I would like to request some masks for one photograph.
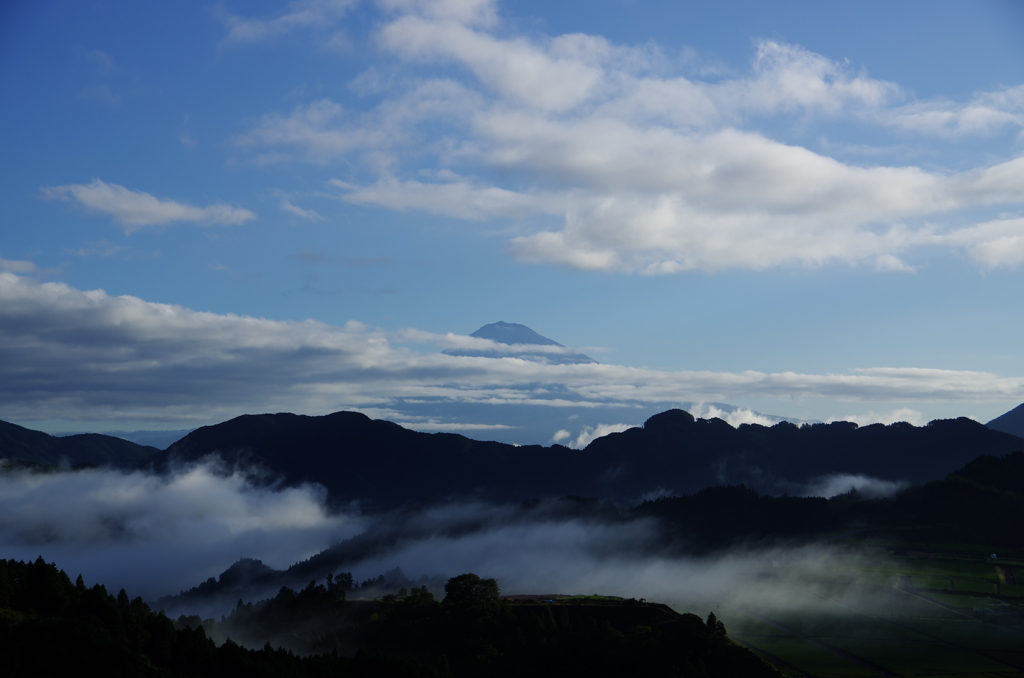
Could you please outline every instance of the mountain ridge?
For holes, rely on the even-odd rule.
[[[127,466],[140,462],[159,452],[158,448],[141,445],[117,437],[100,434],[88,433],[57,437],[0,420],[0,459],[9,459],[27,463],[57,466],[66,463],[73,465],[81,464]]]
[[[192,462],[217,453],[230,465],[253,465],[284,476],[290,483],[319,482],[339,501],[358,500],[376,508],[456,498],[519,501],[526,497],[580,495],[628,502],[653,491],[691,492],[717,484],[745,484],[759,491],[777,494],[802,492],[818,477],[834,475],[864,476],[894,482],[919,483],[940,478],[983,454],[1004,454],[1024,449],[1024,439],[990,429],[970,419],[936,420],[921,428],[904,423],[860,427],[849,422],[797,426],[783,421],[770,427],[747,423],[735,428],[720,419],[697,419],[683,410],[669,410],[649,418],[643,426],[598,438],[579,451],[562,446],[516,445],[472,439],[455,433],[422,433],[354,412],[340,412],[320,417],[282,413],[244,416],[198,429],[146,462],[159,470],[168,468],[176,460]]]

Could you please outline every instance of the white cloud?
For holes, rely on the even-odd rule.
[[[0,257],[0,272],[21,273],[30,273],[35,272],[38,268],[36,264],[27,260],[11,260]]]
[[[386,86],[361,92],[381,99],[369,110],[347,110],[326,98],[285,115],[270,112],[235,141],[258,151],[257,163],[297,158],[324,164],[343,159],[373,177],[369,180],[336,180],[344,200],[398,210],[418,209],[463,220],[522,219],[543,214],[563,220],[561,224],[511,239],[509,253],[525,262],[552,263],[583,269],[654,274],[832,264],[867,265],[882,271],[914,271],[906,256],[927,246],[963,250],[984,266],[1013,266],[1024,256],[1018,242],[992,235],[993,228],[945,226],[943,219],[956,211],[1024,202],[1024,158],[1010,159],[958,172],[912,166],[856,166],[771,137],[757,127],[768,117],[805,125],[823,118],[951,134],[989,132],[1019,122],[1024,86],[978,95],[969,104],[917,103],[900,87],[798,46],[761,39],[748,72],[707,81],[685,76],[658,48],[620,46],[593,35],[529,36],[518,34],[500,21],[494,2],[389,0],[382,4],[390,13],[377,34],[380,48],[398,58],[398,74]],[[400,77],[405,66],[415,69],[416,77]],[[431,68],[443,69],[444,76],[430,77]]]
[[[301,29],[309,29],[322,31],[332,27],[356,4],[358,0],[297,0],[288,4],[284,12],[272,19],[255,19],[233,15],[221,9],[219,14],[228,31],[224,39],[225,44],[258,42],[279,37]],[[337,42],[339,39],[336,34],[331,37],[331,42]]]
[[[95,178],[91,183],[41,188],[43,194],[49,198],[64,200],[74,199],[87,208],[109,214],[123,225],[126,234],[150,226],[158,226],[177,221],[183,221],[201,224],[238,225],[257,218],[254,212],[220,203],[203,207],[197,207],[168,199],[161,199],[144,192],[132,191],[121,185],[107,183]]]
[[[898,257],[890,254],[883,254],[878,257],[875,262],[875,269],[881,271],[904,272],[913,272],[917,269],[908,265]]]
[[[554,433],[550,441],[552,443],[558,443],[571,437],[571,433],[565,429],[560,429]]]
[[[746,111],[762,113],[793,112],[817,112],[833,115],[847,115],[853,112],[874,110],[905,96],[897,84],[873,79],[862,73],[854,74],[845,65],[799,47],[770,40],[760,40],[757,45],[751,76],[704,87],[721,111]]]
[[[1004,267],[1014,268],[1024,261],[1024,218],[1005,218],[979,224],[934,237],[935,242],[963,247],[971,258],[989,269]]]
[[[756,424],[769,427],[778,422],[777,418],[769,417],[745,408],[736,408],[730,412],[710,404],[699,403],[687,409],[694,417],[706,419],[718,418],[729,423],[732,427],[737,427],[742,424]]]
[[[893,110],[883,119],[892,126],[921,133],[946,136],[990,135],[1008,128],[1024,129],[1024,84],[994,92],[977,93],[970,101],[963,104],[947,100],[916,102]]]
[[[1024,379],[979,372],[913,368],[864,368],[836,374],[686,371],[667,371],[602,364],[558,364],[516,357],[516,346],[502,358],[456,357],[435,352],[419,353],[402,344],[435,342],[432,351],[449,346],[477,346],[481,339],[406,330],[389,334],[352,322],[340,328],[311,320],[296,322],[207,313],[126,296],[110,296],[101,290],[81,291],[61,283],[42,283],[10,273],[0,273],[0,364],[12,366],[0,381],[0,419],[24,421],[61,418],[91,420],[173,423],[182,428],[255,411],[295,411],[316,415],[343,409],[386,408],[397,399],[423,399],[448,403],[598,408],[613,405],[719,401],[755,397],[822,397],[856,401],[923,401],[1000,402],[1024,400]],[[576,445],[613,429],[599,427],[579,434]]]
[[[599,424],[595,427],[585,426],[580,432],[576,439],[568,444],[568,447],[575,449],[582,449],[598,438],[603,437],[612,433],[619,433],[635,427],[635,425],[618,423],[616,424]]]
[[[464,25],[471,25],[488,27],[495,25],[498,20],[496,0],[378,0],[379,4],[385,9],[401,14],[413,14],[436,20],[448,21]]]
[[[861,426],[865,426],[873,424],[883,424],[887,425],[898,422],[906,422],[918,426],[924,425],[927,421],[926,417],[920,412],[907,408],[901,408],[881,413],[872,411],[859,415],[850,415],[828,418],[825,423],[831,423],[837,421],[846,421],[853,422]]]
[[[344,201],[360,204],[371,204],[401,211],[416,209],[439,215],[476,220],[492,219],[497,217],[515,219],[528,217],[543,212],[558,214],[561,200],[558,196],[529,195],[493,186],[482,185],[479,181],[449,175],[441,175],[450,180],[426,183],[414,180],[398,181],[390,176],[381,177],[374,185],[360,186],[337,180],[331,180],[329,184],[344,191],[341,197]]]

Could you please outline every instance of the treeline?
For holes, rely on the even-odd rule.
[[[361,655],[351,659],[330,654],[301,657],[289,651],[272,649],[269,645],[260,650],[247,649],[229,640],[218,646],[201,628],[178,627],[162,613],[155,613],[138,597],[131,599],[123,589],[114,597],[100,584],[87,589],[80,575],[74,584],[64,572],[39,558],[34,563],[0,559],[0,662],[4,676],[76,675],[86,669],[98,676],[148,677],[207,676],[211,678],[301,676],[315,678],[322,676],[365,678],[375,676],[430,677],[451,675],[434,668],[384,656]]]
[[[226,618],[209,624],[258,636],[321,624],[321,640],[330,633],[359,643],[353,657],[339,656],[338,642],[331,651],[304,656],[266,644],[257,651],[228,640],[216,644],[203,625],[182,617],[177,624],[121,590],[115,597],[98,584],[88,589],[80,578],[73,584],[64,572],[40,559],[30,563],[0,560],[0,656],[5,676],[66,675],[88,669],[103,676],[267,676],[383,676],[457,678],[479,676],[651,675],[709,677],[781,675],[751,652],[729,640],[724,625],[711,616],[705,621],[689,613],[667,623],[644,625],[616,624],[616,616],[581,615],[582,607],[514,604],[500,598],[497,583],[469,573],[449,580],[444,601],[439,601],[423,586],[375,602],[363,601],[361,614],[350,615],[343,591],[332,579],[296,592],[284,588],[275,598],[253,605],[240,605]]]

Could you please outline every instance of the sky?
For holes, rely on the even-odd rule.
[[[858,3],[413,0],[140,3],[100,1],[2,4],[0,18],[0,419],[51,432],[192,428],[246,413],[357,410],[416,428],[524,443],[585,442],[674,405],[740,422],[759,422],[758,412],[806,420],[911,421],[969,415],[985,422],[1024,401],[1021,296],[1024,226],[1024,6],[1014,1]],[[442,355],[444,348],[497,348],[467,334],[495,321],[517,322],[600,361],[598,365],[556,365],[517,357],[473,358]]]

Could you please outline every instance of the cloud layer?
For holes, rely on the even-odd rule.
[[[986,268],[1020,265],[1024,258],[1024,221],[1013,214],[963,225],[957,215],[963,211],[1024,204],[1024,157],[1003,158],[963,171],[892,165],[857,166],[773,137],[766,129],[844,122],[931,138],[993,136],[1024,128],[1024,86],[977,94],[969,102],[917,101],[898,84],[875,79],[847,64],[778,40],[760,40],[746,72],[712,80],[692,76],[677,57],[652,46],[622,46],[595,35],[523,36],[502,21],[496,1],[387,1],[375,46],[391,61],[387,78],[374,66],[351,85],[364,99],[347,108],[329,98],[266,115],[235,139],[239,147],[255,150],[257,163],[297,159],[325,165],[342,159],[360,169],[354,177],[332,181],[341,200],[399,210],[414,209],[461,219],[541,219],[507,244],[510,253],[522,261],[561,264],[581,269],[655,274],[839,263],[871,266],[884,271],[913,271],[902,258],[924,247],[960,250]]]
[[[513,345],[505,358],[460,357],[414,351],[402,343],[436,340],[436,347],[492,345],[486,340],[410,330],[388,334],[353,321],[341,328],[314,321],[294,322],[200,312],[179,306],[151,303],[132,296],[111,296],[100,290],[82,291],[61,283],[43,283],[8,272],[0,274],[0,364],[6,365],[0,388],[0,418],[22,421],[61,418],[89,420],[175,422],[183,426],[218,421],[246,412],[293,411],[314,414],[356,408],[385,417],[396,399],[487,405],[603,407],[613,405],[718,401],[755,396],[816,396],[865,401],[1024,401],[1024,378],[998,376],[990,373],[918,368],[863,368],[835,374],[685,371],[666,371],[605,364],[555,364],[519,358]]]

